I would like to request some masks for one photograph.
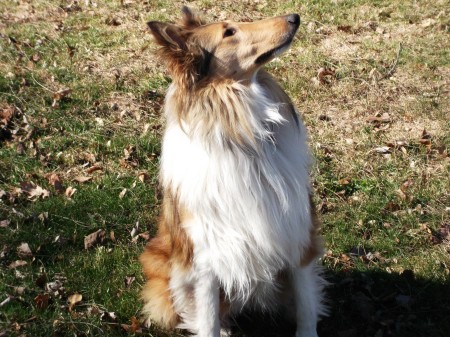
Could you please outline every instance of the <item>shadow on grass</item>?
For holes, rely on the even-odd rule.
[[[420,337],[428,336],[439,337],[450,336],[450,282],[442,283],[435,282],[415,277],[412,271],[406,271],[401,274],[378,271],[356,272],[336,272],[327,270],[326,277],[331,283],[327,290],[330,314],[319,323],[318,334],[322,337],[347,337],[366,336],[383,337],[388,336],[411,337],[415,336]],[[282,317],[272,317],[255,313],[249,313],[237,318],[236,336],[257,337],[279,337],[294,336],[295,325]]]

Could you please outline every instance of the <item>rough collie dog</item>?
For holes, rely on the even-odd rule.
[[[248,306],[270,310],[289,305],[297,324],[296,337],[317,337],[316,326],[318,318],[323,312],[322,299],[322,281],[315,262],[321,250],[317,221],[311,200],[309,177],[310,156],[307,146],[307,133],[290,99],[272,77],[260,68],[289,47],[300,24],[299,14],[292,14],[250,23],[223,22],[206,24],[186,6],[179,24],[153,22],[148,23],[173,80],[168,90],[164,109],[167,122],[162,147],[160,179],[164,194],[161,216],[157,235],[148,244],[140,259],[148,280],[142,293],[145,318],[166,328],[184,328],[201,337],[217,337],[225,333],[228,319]]]

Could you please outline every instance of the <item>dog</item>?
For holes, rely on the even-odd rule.
[[[206,24],[198,14],[187,7],[183,7],[181,21],[175,24],[152,21],[147,24],[159,48],[159,53],[173,79],[166,96],[164,110],[166,121],[160,164],[160,183],[164,194],[157,235],[150,240],[140,258],[147,281],[142,292],[143,312],[147,323],[154,322],[167,329],[183,328],[200,337],[216,337],[227,335],[231,317],[250,307],[269,311],[290,307],[297,324],[296,337],[315,337],[318,318],[325,313],[322,296],[324,283],[316,262],[323,249],[317,229],[319,225],[312,201],[309,174],[311,159],[307,144],[307,132],[289,97],[269,74],[261,67],[290,47],[300,23],[300,15],[292,14],[254,22],[239,23],[228,21]]]

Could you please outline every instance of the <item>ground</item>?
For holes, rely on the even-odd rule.
[[[127,335],[182,336],[182,332],[166,333],[155,327],[141,328],[139,292],[144,282],[137,258],[149,238],[153,235],[160,203],[157,174],[162,129],[161,106],[171,78],[154,53],[156,48],[144,24],[149,20],[174,21],[179,15],[183,1],[66,1],[62,0],[2,1],[0,10],[0,336],[123,336]],[[319,336],[450,336],[450,242],[449,151],[450,7],[448,1],[355,0],[311,1],[189,1],[190,6],[203,11],[207,20],[251,20],[294,12],[300,13],[303,22],[291,50],[267,65],[295,102],[309,130],[311,150],[316,157],[312,177],[326,247],[321,263],[330,284],[327,291],[330,313],[319,325]],[[240,319],[238,334],[248,336],[287,336],[292,327],[281,318],[267,328],[266,319]]]

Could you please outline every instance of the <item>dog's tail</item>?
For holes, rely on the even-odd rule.
[[[155,236],[148,244],[144,252],[140,257],[140,261],[143,266],[144,272],[147,279],[147,283],[141,293],[141,297],[144,303],[143,312],[145,319],[145,323],[148,325],[153,322],[167,329],[174,329],[179,322],[179,315],[175,312],[169,287],[170,271],[171,244],[169,234]]]

